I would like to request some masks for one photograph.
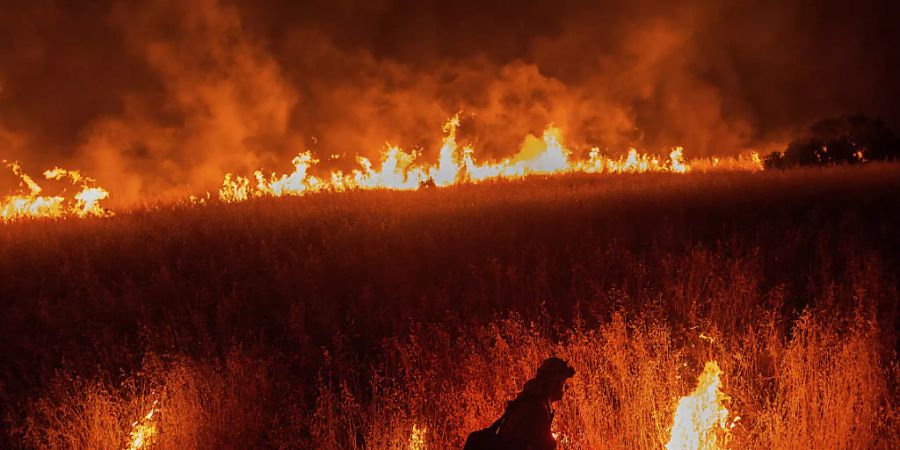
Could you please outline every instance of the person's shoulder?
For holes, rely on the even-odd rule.
[[[538,414],[545,415],[546,408],[543,402],[539,398],[531,396],[520,396],[509,402],[508,407],[509,413],[519,415],[529,415]]]

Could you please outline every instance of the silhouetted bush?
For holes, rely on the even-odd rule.
[[[871,161],[900,160],[900,140],[894,132],[885,126],[881,120],[857,114],[848,116],[824,119],[814,123],[799,137],[791,142],[784,152],[774,152],[767,156],[764,162],[766,168],[784,168],[802,166],[845,164],[857,164]]]

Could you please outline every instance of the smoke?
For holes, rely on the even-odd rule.
[[[87,156],[98,178],[111,179],[118,174],[127,174],[126,184],[115,190],[116,194],[130,198],[168,196],[202,186],[214,186],[225,173],[236,168],[258,165],[265,155],[280,152],[289,140],[288,118],[296,103],[296,95],[282,77],[279,66],[254,39],[243,31],[237,10],[221,6],[214,0],[183,2],[175,0],[143,3],[133,10],[133,4],[116,6],[112,17],[113,23],[121,29],[129,50],[141,56],[161,82],[161,92],[130,92],[125,94],[123,111],[116,116],[98,118],[86,129],[86,139],[77,152]]]
[[[578,152],[596,145],[614,154],[634,145],[659,154],[678,144],[691,156],[725,155],[748,149],[772,151],[812,119],[857,111],[883,117],[893,127],[899,124],[897,34],[892,31],[897,15],[893,4],[825,2],[813,9],[799,1],[766,3],[685,1],[540,2],[467,1],[449,2],[386,0],[367,2],[195,0],[106,1],[86,4],[42,0],[9,4],[0,20],[0,158],[19,159],[35,171],[57,164],[80,168],[112,192],[112,201],[122,204],[215,191],[225,173],[265,168],[284,172],[294,154],[310,148],[326,168],[352,168],[355,154],[373,157],[388,143],[422,150],[425,157],[436,157],[442,122],[458,112],[463,120],[459,141],[475,145],[479,159],[506,157],[517,153],[529,135],[536,136],[551,122],[564,131],[567,144]]]

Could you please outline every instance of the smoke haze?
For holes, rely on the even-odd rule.
[[[463,120],[460,142],[475,144],[479,158],[509,156],[517,152],[528,134],[537,135],[551,122],[566,132],[566,143],[577,151],[596,145],[615,154],[633,145],[659,154],[674,145],[684,146],[689,156],[726,155],[749,149],[774,151],[808,122],[826,116],[858,112],[880,117],[895,129],[900,124],[897,7],[888,2],[786,2],[624,1],[600,2],[548,1],[286,1],[166,0],[81,2],[39,0],[4,4],[0,24],[0,159],[20,160],[32,172],[58,164],[81,169],[111,191],[113,204],[215,191],[226,172],[246,172],[259,167],[285,172],[292,155],[310,148],[326,168],[352,168],[354,155],[375,156],[386,143],[420,149],[434,159],[443,121],[459,111]]]

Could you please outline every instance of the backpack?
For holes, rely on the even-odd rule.
[[[499,435],[499,431],[506,417],[506,412],[500,418],[487,428],[470,433],[465,443],[463,450],[504,450],[506,447]]]

